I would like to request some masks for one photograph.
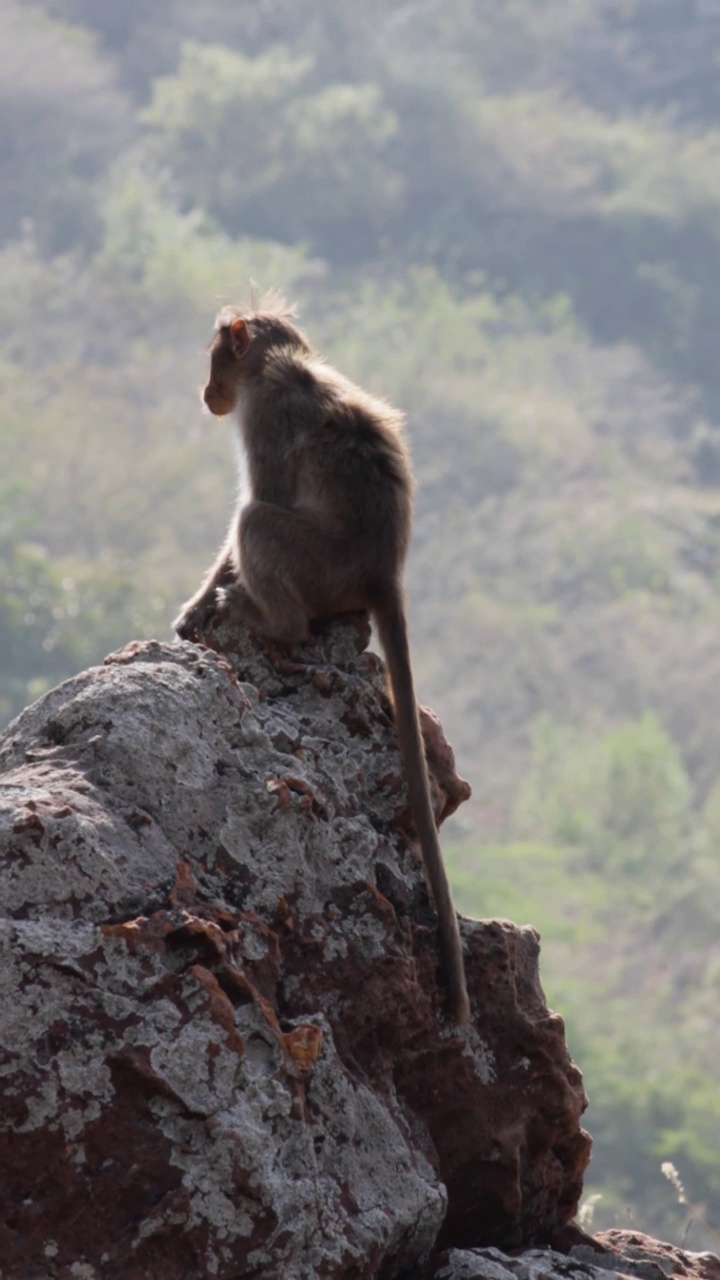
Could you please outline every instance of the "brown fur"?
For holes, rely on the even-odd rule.
[[[310,620],[365,609],[374,617],[386,657],[412,812],[436,909],[453,1016],[459,1024],[470,1018],[461,941],[434,820],[410,662],[402,579],[412,520],[412,476],[401,414],[389,404],[368,395],[318,357],[294,322],[294,312],[277,296],[255,313],[226,307],[218,317],[210,354],[210,374],[203,394],[206,405],[217,416],[236,411],[249,469],[251,499],[236,512],[226,543],[198,593],[185,606],[174,627],[181,637],[193,638],[219,610],[237,613],[257,634],[292,645],[309,637]]]

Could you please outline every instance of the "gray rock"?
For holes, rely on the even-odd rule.
[[[561,1020],[548,1013],[537,978],[537,936],[503,922],[463,925],[476,1024],[460,1030],[447,1023],[432,912],[411,833],[380,660],[363,652],[363,628],[350,622],[295,655],[263,650],[245,635],[226,638],[227,656],[189,644],[135,644],[48,694],[11,724],[0,745],[1,1027],[4,1110],[0,1128],[0,1190],[6,1210],[0,1244],[8,1275],[136,1279],[390,1277],[422,1266],[442,1228],[450,1244],[526,1241],[572,1216],[589,1147],[578,1123],[585,1102],[579,1074],[567,1056]],[[424,716],[437,816],[450,812],[467,793],[436,721]]]

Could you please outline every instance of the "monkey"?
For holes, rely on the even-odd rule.
[[[309,638],[311,623],[347,612],[367,611],[374,620],[385,656],[410,806],[438,919],[440,942],[453,1019],[463,1025],[470,1017],[461,940],[433,814],[411,665],[402,574],[410,537],[414,483],[401,412],[358,387],[318,355],[295,321],[295,310],[276,294],[256,309],[227,306],[218,314],[210,347],[209,376],[202,395],[206,408],[218,418],[235,412],[247,465],[250,490],[248,502],[238,504],[223,548],[197,593],[185,605],[173,626],[181,639],[193,639],[217,616],[238,616],[257,636],[292,646]]]

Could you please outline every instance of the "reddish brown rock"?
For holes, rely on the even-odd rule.
[[[247,637],[220,636],[226,655],[188,645],[136,644],[46,696],[10,726],[0,747],[3,940],[1,1015],[5,1106],[0,1137],[0,1252],[7,1276],[198,1280],[207,1277],[391,1277],[420,1266],[439,1235],[444,1246],[525,1245],[545,1239],[575,1212],[590,1143],[578,1125],[585,1100],[579,1074],[567,1056],[561,1020],[548,1012],[538,980],[536,935],[505,922],[462,923],[474,1023],[461,1031],[446,1022],[434,924],[416,852],[407,838],[404,792],[379,659],[361,652],[366,636],[351,623],[331,631],[299,655],[261,649]],[[437,722],[425,721],[438,813],[451,812],[465,791]]]
[[[630,1230],[612,1229],[597,1234],[592,1241],[595,1247],[605,1251],[606,1260],[610,1259],[618,1270],[650,1280],[650,1268],[654,1268],[658,1280],[662,1280],[662,1276],[693,1277],[697,1280],[720,1280],[720,1259],[712,1252],[690,1252],[673,1245],[658,1241],[640,1232]],[[571,1252],[574,1257],[578,1255],[577,1245]]]

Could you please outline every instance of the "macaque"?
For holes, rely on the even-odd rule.
[[[215,617],[237,616],[258,636],[293,646],[311,637],[310,622],[349,612],[368,611],[374,620],[385,655],[412,814],[435,907],[452,1016],[459,1025],[470,1019],[461,940],[434,820],[410,660],[402,575],[411,530],[413,483],[401,412],[354,385],[316,354],[294,321],[294,312],[277,297],[255,312],[227,306],[219,313],[210,350],[210,372],[203,396],[206,407],[217,417],[235,412],[246,457],[250,490],[249,500],[236,511],[224,547],[198,592],[187,603],[173,626],[180,638],[194,639]]]

